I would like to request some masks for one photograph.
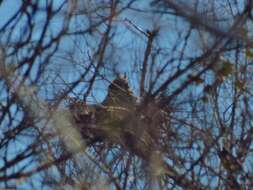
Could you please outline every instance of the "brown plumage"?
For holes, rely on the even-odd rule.
[[[108,92],[107,96],[103,102],[102,105],[105,106],[119,106],[128,107],[129,104],[132,105],[136,102],[136,98],[133,95],[130,89],[129,84],[126,78],[120,75],[116,77],[116,79],[112,81],[108,88]]]

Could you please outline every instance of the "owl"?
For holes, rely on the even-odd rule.
[[[116,77],[109,86],[108,88],[108,92],[107,96],[103,102],[102,105],[105,106],[113,106],[129,108],[129,105],[133,105],[136,101],[136,99],[133,95],[132,91],[130,89],[128,81],[126,78],[126,77],[120,75]]]
[[[136,99],[130,89],[128,82],[126,78],[119,75],[109,86],[107,95],[104,101],[100,104],[87,105],[85,101],[79,100],[72,100],[69,106],[69,109],[72,115],[73,120],[76,125],[79,129],[82,135],[86,138],[91,138],[91,136],[113,136],[114,132],[116,137],[118,135],[118,131],[125,127],[128,122],[130,117],[133,112],[136,103]],[[106,134],[100,135],[102,134],[98,135],[98,131],[95,130],[102,130]]]
[[[102,103],[101,104],[101,108],[97,110],[96,114],[97,122],[112,126],[119,125],[123,125],[124,121],[129,114],[133,110],[136,103],[136,99],[133,95],[132,91],[131,91],[129,86],[128,81],[124,76],[119,75],[112,81],[108,88],[108,92],[106,97]]]

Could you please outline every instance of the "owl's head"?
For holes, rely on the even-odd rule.
[[[109,91],[114,92],[116,91],[129,92],[130,90],[127,78],[125,76],[119,75],[112,81],[112,82],[109,86]]]
[[[112,82],[109,86],[108,91],[108,93],[105,99],[102,104],[106,106],[113,106],[128,107],[134,105],[136,102],[136,98],[134,97],[129,85],[127,78],[122,76],[123,75],[118,75]]]

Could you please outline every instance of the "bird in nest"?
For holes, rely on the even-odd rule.
[[[101,123],[106,123],[114,121],[118,121],[121,120],[129,114],[136,104],[137,98],[133,96],[133,94],[130,89],[129,84],[127,78],[119,74],[111,83],[108,88],[108,92],[106,97],[102,103],[97,105],[87,105],[85,101],[79,100],[71,100],[71,103],[69,104],[69,108],[73,116],[75,121],[77,124],[84,123],[88,124]]]

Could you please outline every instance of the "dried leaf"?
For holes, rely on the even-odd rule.
[[[218,74],[222,76],[226,77],[232,73],[233,71],[233,64],[232,63],[228,61],[224,61],[223,64],[222,68],[218,71]]]
[[[253,52],[249,49],[247,48],[245,52],[246,57],[250,59],[252,59],[253,57]]]
[[[244,88],[244,84],[246,83],[242,82],[244,81],[239,80],[235,81],[235,83],[236,89],[237,87],[240,91],[241,90]]]

